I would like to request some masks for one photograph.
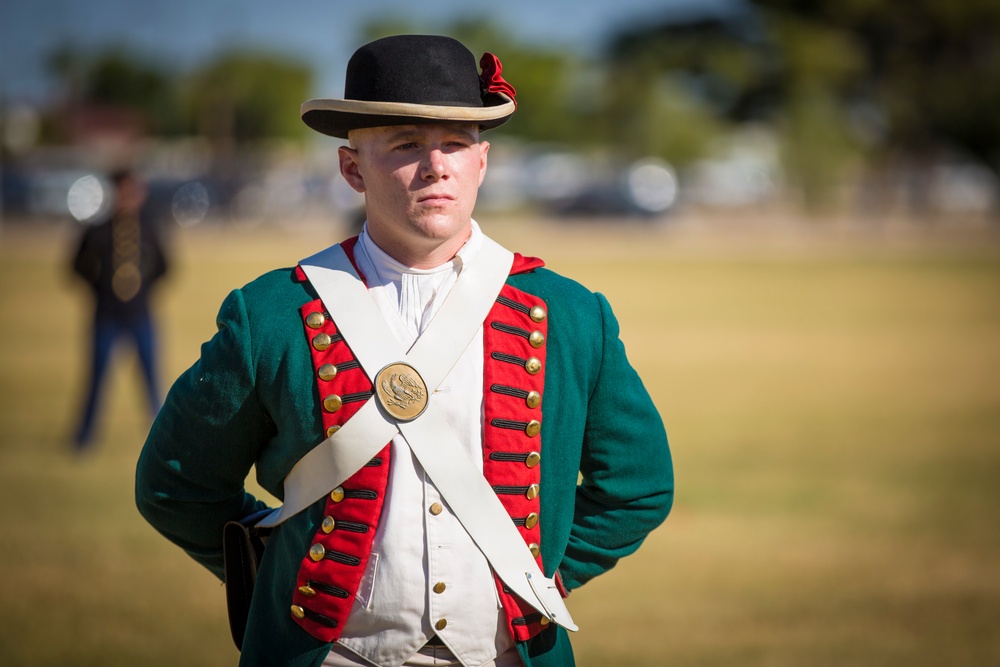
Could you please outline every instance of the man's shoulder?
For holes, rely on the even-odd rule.
[[[544,299],[579,299],[589,301],[594,299],[594,294],[587,288],[575,280],[547,268],[539,267],[526,272],[511,275],[507,282],[517,289],[534,294]]]
[[[280,267],[268,271],[260,275],[243,286],[241,289],[246,292],[252,292],[256,291],[265,292],[279,290],[293,289],[297,285],[302,282],[297,276],[295,267]]]
[[[286,308],[290,305],[296,307],[316,297],[310,293],[308,283],[303,282],[298,276],[294,267],[283,267],[274,269],[262,274],[239,289],[248,308],[261,309],[282,307]]]

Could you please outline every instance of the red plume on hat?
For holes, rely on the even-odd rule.
[[[516,91],[501,75],[502,69],[502,65],[498,57],[492,53],[486,52],[482,57],[479,64],[482,70],[480,77],[481,89],[484,96],[490,93],[495,93],[504,95],[517,105],[515,97]]]

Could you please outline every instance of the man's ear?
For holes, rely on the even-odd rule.
[[[480,151],[480,163],[479,186],[483,184],[486,174],[488,161],[487,157],[490,146],[489,142],[485,141],[479,141]]]
[[[356,191],[363,194],[366,190],[363,178],[360,172],[358,159],[359,155],[358,150],[347,146],[340,146],[338,150],[340,169],[341,174],[350,186]]]

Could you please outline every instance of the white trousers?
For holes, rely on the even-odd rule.
[[[426,646],[406,661],[402,667],[461,667],[461,663],[446,646]],[[323,663],[323,667],[372,667],[369,663],[350,651],[335,644]],[[523,667],[523,663],[515,646],[491,661],[481,667]]]

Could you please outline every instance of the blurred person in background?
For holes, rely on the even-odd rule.
[[[72,270],[92,289],[94,304],[89,376],[82,410],[74,437],[75,447],[81,451],[92,445],[96,420],[104,384],[116,344],[126,337],[135,346],[145,387],[147,403],[152,418],[159,410],[162,400],[158,382],[156,335],[150,304],[151,289],[166,273],[167,263],[163,245],[154,222],[144,211],[148,188],[133,170],[123,169],[112,173],[109,179],[112,186],[112,205],[110,214],[104,219],[84,229],[72,262]]]
[[[302,118],[313,130],[350,141],[339,149],[341,174],[365,199],[367,221],[358,235],[301,261],[297,267],[275,270],[232,292],[220,308],[217,333],[171,389],[141,453],[136,479],[137,506],[151,524],[221,579],[232,573],[224,526],[266,513],[256,526],[270,530],[248,612],[232,631],[244,665],[429,665],[569,667],[574,663],[567,631],[576,629],[562,598],[634,551],[666,517],[673,500],[672,463],[663,423],[618,337],[618,324],[605,298],[545,268],[543,261],[506,251],[486,236],[471,215],[486,172],[489,145],[479,134],[506,121],[515,112],[514,89],[502,77],[499,59],[487,53],[479,63],[465,46],[448,37],[402,35],[361,46],[348,63],[345,99],[313,99],[302,106]],[[245,479],[254,465],[261,485],[285,503],[274,511],[246,491]]]

